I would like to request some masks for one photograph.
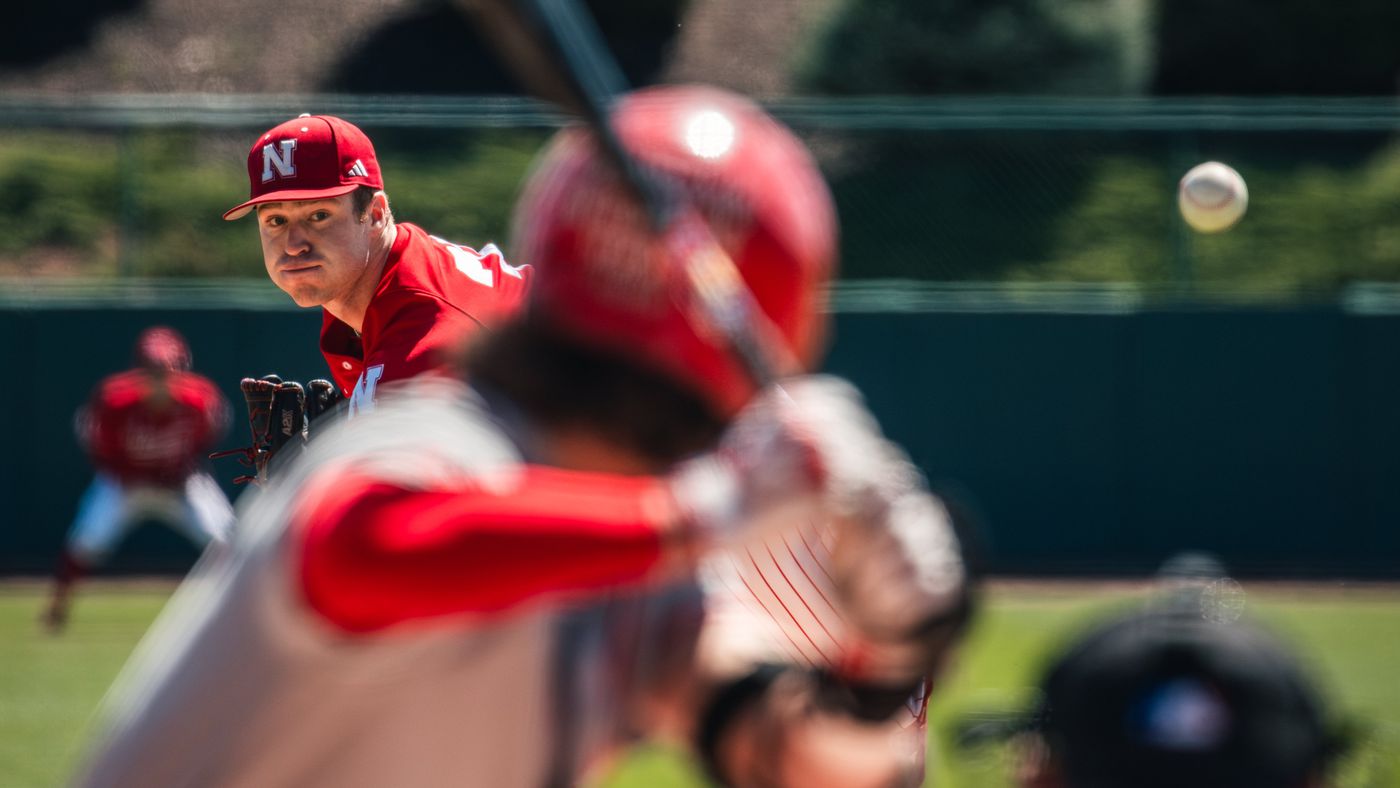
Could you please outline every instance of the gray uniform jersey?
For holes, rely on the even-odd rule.
[[[466,625],[459,618],[439,625],[402,626],[371,636],[349,636],[325,624],[300,598],[286,520],[308,475],[338,463],[409,486],[423,486],[519,461],[519,451],[476,399],[458,386],[436,382],[417,386],[411,398],[386,399],[376,412],[331,427],[300,458],[280,469],[273,484],[240,500],[240,530],[230,551],[208,558],[179,590],[138,649],[105,703],[106,718],[77,786],[258,786],[528,786],[547,782],[557,733],[553,706],[555,621],[543,610]]]

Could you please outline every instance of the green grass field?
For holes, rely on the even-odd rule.
[[[81,589],[70,630],[59,638],[42,634],[36,622],[43,600],[43,587],[32,583],[0,583],[0,785],[4,788],[45,788],[62,784],[80,751],[94,712],[108,684],[168,596],[169,587],[161,584],[93,584]],[[1245,585],[1249,611],[1294,644],[1339,713],[1364,724],[1370,733],[1366,743],[1346,764],[1338,782],[1348,788],[1400,787],[1400,588]],[[992,746],[963,752],[952,745],[952,722],[970,713],[1013,709],[1024,703],[1045,658],[1069,635],[1109,608],[1132,603],[1142,592],[1128,585],[1040,584],[997,584],[987,592],[985,609],[954,671],[945,679],[930,713],[934,752],[929,784],[969,788],[1005,786],[1010,755],[1005,748]],[[647,750],[627,761],[609,784],[615,788],[703,785],[683,763],[663,750]]]

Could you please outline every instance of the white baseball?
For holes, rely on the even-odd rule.
[[[1224,231],[1236,224],[1245,213],[1248,203],[1248,191],[1245,182],[1236,170],[1221,162],[1211,161],[1196,165],[1182,177],[1178,189],[1178,207],[1185,221],[1194,229],[1203,233],[1214,233]]]

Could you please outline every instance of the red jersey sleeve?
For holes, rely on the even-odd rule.
[[[498,613],[542,597],[566,597],[637,582],[656,569],[662,557],[663,534],[678,520],[672,498],[661,480],[527,466],[504,490],[491,483],[450,490],[411,490],[362,477],[326,473],[311,484],[291,522],[299,545],[298,580],[306,601],[314,611],[344,631],[366,633],[407,621],[457,615]]]

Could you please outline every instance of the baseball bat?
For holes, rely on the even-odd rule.
[[[672,263],[679,266],[699,309],[686,314],[705,323],[696,330],[721,335],[757,386],[764,387],[783,375],[799,371],[797,360],[757,305],[734,264],[701,217],[672,184],[637,160],[620,140],[610,120],[613,101],[628,88],[620,70],[589,15],[575,0],[457,0],[496,46],[509,67],[533,94],[584,120],[594,133],[602,150],[668,250]]]

